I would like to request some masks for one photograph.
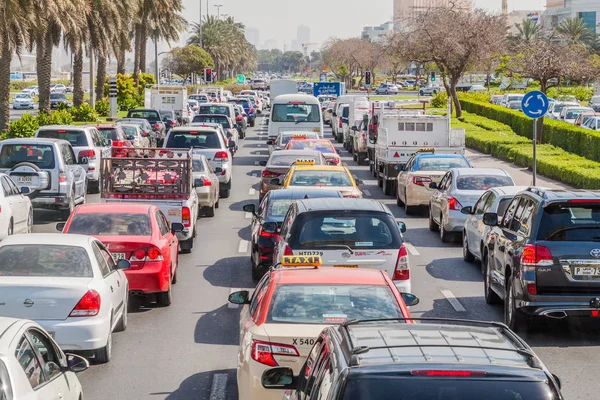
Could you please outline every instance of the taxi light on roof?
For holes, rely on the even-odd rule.
[[[308,137],[304,134],[296,134],[298,135],[293,135],[293,138],[296,139],[305,139]]]
[[[295,165],[315,165],[315,160],[311,159],[298,159],[297,161],[296,159]]]
[[[322,265],[322,261],[320,256],[282,256],[281,266],[288,267],[318,267]]]
[[[431,147],[425,147],[427,148],[422,148],[418,150],[418,153],[423,153],[428,152],[435,153],[435,148]]]

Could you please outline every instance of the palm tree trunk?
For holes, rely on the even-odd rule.
[[[119,46],[119,48],[116,55],[115,53],[115,55],[117,59],[117,74],[125,74],[126,72],[126,50],[124,46]]]
[[[2,43],[2,47],[0,50],[0,133],[8,129],[10,122],[10,107],[9,103],[10,95],[10,65],[12,56],[12,52],[9,48],[8,41],[8,37],[4,37]]]
[[[83,49],[81,45],[78,45],[73,55],[73,106],[78,107],[83,103],[84,95],[83,81],[82,77],[83,73]]]
[[[39,91],[39,111],[49,113],[50,109],[49,101],[51,80],[52,56],[53,43],[52,40],[52,30],[48,30],[36,39],[36,63]]]
[[[145,26],[141,26],[140,31],[140,70],[142,73],[146,73],[147,63],[146,55],[147,51],[147,42],[148,38],[147,29]]]
[[[106,56],[99,56],[97,61],[98,65],[97,67],[96,86],[96,100],[98,101],[104,99],[104,87],[106,78],[107,68],[107,60]]]
[[[139,82],[140,59],[141,28],[138,24],[135,28],[134,51],[134,71],[133,75],[136,86]]]

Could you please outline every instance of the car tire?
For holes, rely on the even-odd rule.
[[[421,89],[419,92],[420,97],[421,96],[425,95],[424,94],[424,93]]]
[[[14,233],[14,225],[12,217],[9,222],[7,232],[7,236],[12,236]]]
[[[398,207],[402,207],[404,206],[404,202],[400,199],[399,187],[396,191],[396,203]]]
[[[383,178],[382,178],[378,176],[377,175],[377,179],[378,187],[382,188],[383,186]]]
[[[414,210],[414,207],[412,206],[407,205],[407,204],[408,203],[404,202],[404,210],[406,215],[412,215]],[[407,202],[408,199],[405,189],[405,198]]]
[[[255,120],[253,119],[250,123],[250,127],[254,127],[255,125]]]
[[[353,160],[354,161],[358,163],[357,153],[353,152],[352,154]]]
[[[495,293],[491,287],[491,275],[488,269],[489,261],[487,253],[482,253],[482,267],[484,271],[483,281],[484,285],[484,298],[487,304],[493,305],[502,303],[500,297]]]
[[[121,317],[114,330],[116,332],[121,332],[126,330],[127,329],[128,321],[128,309],[129,297],[128,288],[127,291],[125,299],[125,303],[123,306],[123,312]]]
[[[361,153],[358,153],[357,156],[357,161],[358,165],[364,165],[366,160],[366,155]]]
[[[215,208],[218,209],[220,204],[219,201],[219,197],[218,195],[215,203]]]
[[[231,189],[221,189],[219,192],[219,197],[222,198],[228,198],[230,197]]]
[[[112,320],[109,329],[109,334],[107,340],[107,345],[102,348],[94,350],[94,360],[96,364],[104,364],[109,362],[111,358],[112,354]]]
[[[434,221],[432,216],[431,213],[431,206],[428,208],[430,209],[429,214],[429,230],[432,232],[437,232],[439,229],[439,225]]]
[[[254,262],[252,256],[251,259],[251,274],[253,281],[258,281],[262,278],[263,274],[260,270],[259,265],[258,265]]]
[[[382,186],[383,191],[386,196],[390,196],[394,195],[395,191],[395,186],[396,181],[394,181],[387,179],[383,179],[383,188]]]
[[[178,279],[177,272],[178,272],[176,268],[171,280],[171,284],[174,285],[177,283]]]
[[[450,240],[450,233],[444,229],[443,220],[442,215],[440,215],[440,221],[439,228],[440,238],[443,244],[444,243],[448,243]]]
[[[29,213],[28,217],[27,226],[27,232],[25,233],[32,233],[33,223],[33,208],[32,208]]]
[[[468,240],[466,232],[464,229],[463,234],[462,242],[463,244],[463,257],[464,261],[471,263],[474,262],[475,258],[468,248]]]
[[[212,206],[208,207],[203,207],[204,209],[204,215],[207,217],[214,217],[215,215],[215,205],[213,204]]]
[[[161,292],[157,293],[157,305],[160,307],[167,307],[171,305],[172,301],[172,287],[171,280],[169,281],[168,290],[165,292]]]
[[[509,277],[507,285],[506,296],[504,303],[504,320],[506,325],[512,330],[516,332],[526,330],[527,326],[527,321],[524,315],[517,309],[515,305],[514,292],[514,285],[511,277]]]

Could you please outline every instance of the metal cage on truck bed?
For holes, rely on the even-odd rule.
[[[119,147],[117,152],[113,151],[111,157],[103,157],[101,164],[101,198],[110,199],[155,199],[159,200],[186,199],[190,197],[192,174],[192,161],[191,150],[185,149],[123,148]]]

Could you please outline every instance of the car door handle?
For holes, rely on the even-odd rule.
[[[112,293],[113,291],[114,293],[114,290],[112,286],[110,288]]]
[[[500,251],[504,252],[506,247],[503,245],[499,245],[501,246],[498,246],[499,251]]]
[[[117,284],[119,288],[120,286],[120,282],[118,279]]]

